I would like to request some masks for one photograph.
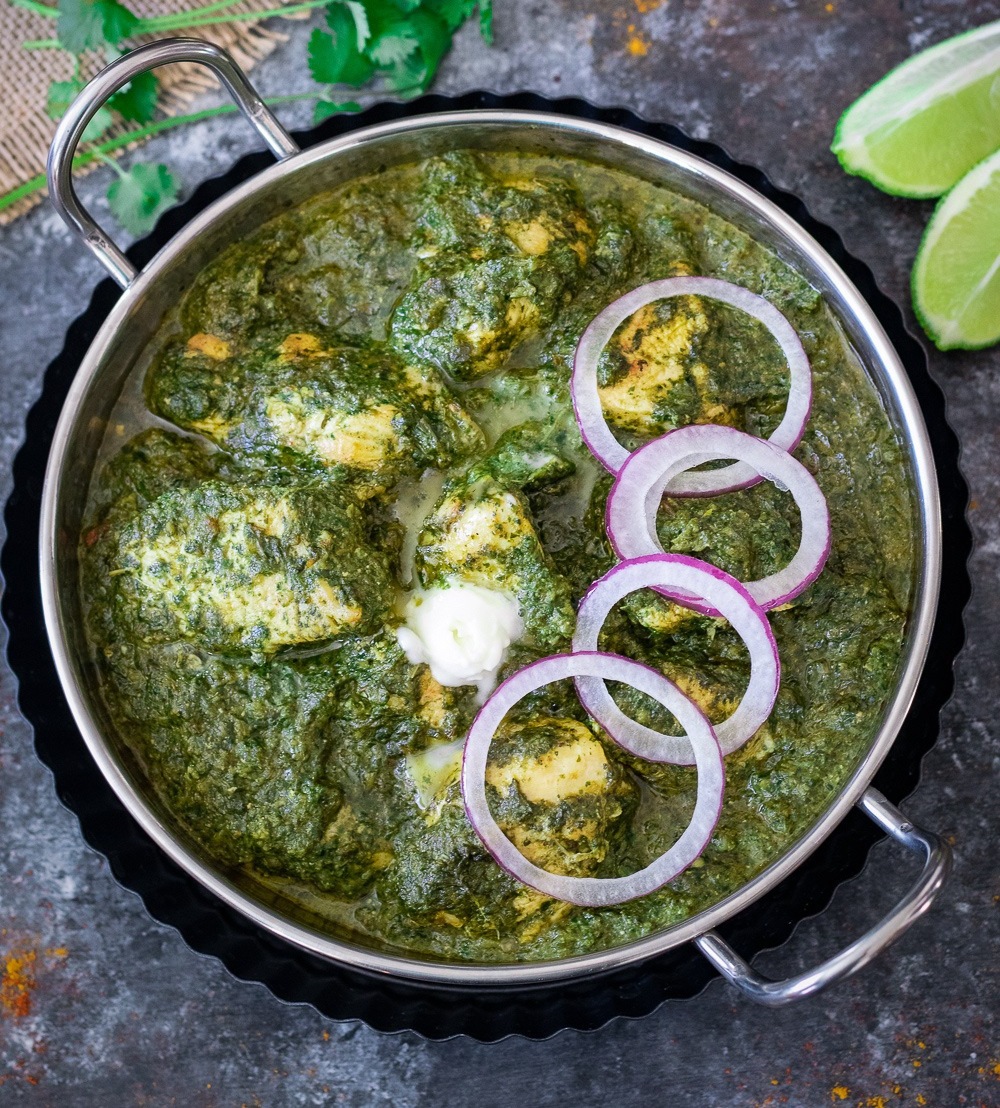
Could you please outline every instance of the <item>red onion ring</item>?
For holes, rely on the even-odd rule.
[[[831,546],[830,518],[826,500],[814,477],[802,464],[778,446],[730,427],[707,424],[684,427],[666,434],[635,451],[624,464],[615,481],[606,504],[606,531],[619,558],[632,559],[663,552],[656,530],[656,516],[664,491],[689,467],[704,461],[737,458],[781,489],[790,492],[801,514],[801,540],[794,557],[782,570],[756,581],[742,583],[754,601],[766,611],[795,598],[821,574]],[[710,615],[719,614],[713,608],[686,602],[688,606]]]
[[[574,651],[597,651],[599,634],[612,607],[630,593],[649,586],[689,608],[693,597],[699,598],[728,620],[743,640],[750,654],[751,670],[747,690],[733,714],[713,727],[724,756],[744,745],[770,717],[780,684],[780,660],[777,645],[766,615],[738,581],[713,565],[682,555],[663,553],[620,563],[592,585],[580,604],[573,644]],[[578,695],[585,708],[623,748],[645,759],[690,765],[695,755],[689,739],[682,736],[666,736],[627,717],[615,703],[602,677],[579,676],[575,679]]]
[[[467,736],[463,759],[461,785],[467,816],[492,858],[515,879],[545,895],[580,906],[603,907],[620,903],[651,893],[677,876],[702,853],[719,818],[724,786],[724,769],[721,751],[713,729],[697,706],[663,675],[637,662],[617,655],[594,652],[553,655],[522,668],[498,687],[477,715]],[[528,694],[552,682],[578,676],[613,679],[631,685],[662,703],[685,728],[698,772],[697,798],[691,821],[676,843],[647,867],[629,876],[613,878],[583,878],[552,874],[526,859],[499,827],[488,807],[485,781],[489,749],[494,735],[509,710]],[[649,756],[649,760],[661,761],[666,759]],[[661,747],[669,745],[661,736]]]
[[[714,278],[687,276],[655,281],[637,288],[611,303],[588,325],[575,351],[571,388],[574,410],[584,442],[592,453],[611,473],[618,473],[630,453],[616,440],[605,419],[598,389],[597,370],[599,357],[619,326],[634,313],[654,301],[682,295],[696,295],[725,303],[747,313],[765,326],[781,348],[790,370],[789,390],[785,413],[768,440],[788,452],[800,443],[811,409],[812,389],[810,363],[797,333],[785,316],[771,302],[741,286]],[[755,485],[760,479],[748,466],[735,464],[725,468],[686,474],[669,488],[671,495],[707,496]]]

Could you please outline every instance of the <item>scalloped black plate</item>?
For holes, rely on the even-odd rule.
[[[488,1043],[514,1034],[540,1040],[566,1028],[591,1031],[618,1017],[643,1017],[667,999],[694,998],[715,973],[691,944],[638,965],[596,978],[540,987],[477,992],[433,987],[355,972],[308,954],[267,933],[218,900],[168,858],[139,828],[93,763],[62,694],[43,625],[37,560],[25,554],[36,549],[45,466],[58,414],[82,357],[120,293],[110,278],[97,286],[87,311],[70,325],[62,352],[46,370],[42,395],[27,416],[26,439],[14,462],[14,488],[4,511],[8,532],[0,563],[7,586],[1,608],[10,631],[7,657],[19,680],[19,707],[34,729],[37,756],[52,770],[59,799],[77,815],[85,840],[107,858],[116,880],[139,895],[153,918],[175,928],[194,950],[217,957],[237,978],[264,983],[280,1000],[309,1003],[335,1020],[359,1019],[381,1032],[412,1030],[435,1041],[463,1034]],[[937,741],[939,712],[954,688],[952,664],[965,639],[961,614],[972,590],[966,565],[972,537],[964,517],[968,490],[958,467],[959,441],[946,421],[943,394],[929,376],[922,346],[906,331],[900,309],[879,290],[868,267],[848,254],[834,230],[814,220],[798,197],[775,188],[759,169],[736,163],[717,145],[691,139],[674,126],[646,122],[624,109],[598,109],[578,99],[551,100],[529,93],[507,96],[473,93],[455,99],[432,95],[403,105],[383,104],[355,116],[336,117],[295,138],[303,148],[364,126],[422,114],[489,108],[551,111],[613,124],[671,143],[727,170],[761,192],[806,228],[842,266],[876,312],[906,367],[929,427],[941,489],[944,529],[943,587],[930,651],[912,710],[873,783],[895,804],[910,794],[918,783],[922,757]],[[870,821],[853,811],[804,864],[771,892],[719,930],[746,958],[785,942],[800,921],[823,910],[840,883],[859,874],[879,833]],[[142,267],[185,224],[217,198],[271,163],[265,154],[243,157],[227,174],[204,182],[187,202],[165,214],[153,232],[126,253]]]

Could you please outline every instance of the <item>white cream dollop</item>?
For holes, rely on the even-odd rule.
[[[396,630],[397,640],[411,664],[428,663],[434,678],[443,686],[476,685],[482,700],[491,691],[508,647],[519,639],[524,630],[517,602],[506,593],[454,580],[441,586],[413,592],[406,602],[403,612],[405,624]]]

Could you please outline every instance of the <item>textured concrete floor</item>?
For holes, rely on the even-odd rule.
[[[948,397],[950,418],[961,436],[973,503],[975,597],[967,614],[969,642],[958,665],[958,691],[907,813],[953,840],[958,866],[938,906],[878,962],[847,983],[790,1011],[762,1011],[717,982],[694,1002],[670,1004],[638,1024],[621,1022],[593,1035],[564,1034],[546,1043],[429,1044],[412,1036],[382,1037],[359,1025],[335,1025],[309,1009],[283,1006],[260,987],[237,983],[214,961],[192,954],[176,933],[150,920],[136,897],[115,885],[105,862],[82,843],[74,817],[60,807],[14,704],[14,683],[6,669],[0,678],[0,1000],[0,1103],[62,1106],[299,1104],[492,1106],[554,1104],[743,1106],[776,1105],[1000,1105],[1000,1042],[992,1019],[998,1004],[998,767],[1000,524],[997,455],[1000,353],[932,355],[931,364]],[[815,0],[497,0],[497,46],[487,51],[468,27],[442,70],[439,91],[528,89],[628,106],[720,143],[739,159],[756,163],[842,233],[849,249],[870,264],[886,292],[906,302],[908,269],[930,206],[887,197],[840,172],[827,147],[838,113],[893,63],[945,36],[1000,16],[996,0],[878,0],[826,3]],[[0,232],[0,469],[4,483],[43,370],[102,273],[44,207]],[[759,960],[767,972],[795,972],[826,955],[885,911],[913,875],[896,850],[882,843],[866,875],[840,891],[824,916],[803,926],[788,946]],[[189,189],[253,146],[249,133],[231,120],[181,131],[150,146],[145,155],[169,159]],[[303,91],[305,25],[257,73],[266,92]],[[99,173],[81,191],[99,213],[105,181]],[[306,125],[309,110],[300,106],[283,115],[291,126]]]

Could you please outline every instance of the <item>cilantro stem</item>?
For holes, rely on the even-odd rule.
[[[108,166],[122,179],[125,179],[127,175],[117,162],[105,153],[96,153],[96,159]]]
[[[241,0],[215,0],[215,2],[180,13],[171,13],[159,16],[140,18],[133,35],[150,33],[160,29],[165,29],[164,25],[173,26],[178,20],[193,17],[197,20],[216,11],[234,6]],[[58,7],[43,3],[39,0],[9,0],[13,5],[40,15],[55,19],[59,17]],[[255,13],[245,13],[244,18],[266,18],[278,14],[286,14],[284,7],[270,10],[265,9]],[[321,6],[330,0],[317,0],[312,6]],[[177,26],[188,26],[193,24],[184,23]],[[302,5],[292,5],[297,8]]]
[[[186,14],[200,16],[222,9],[233,6],[241,1],[239,0],[215,0],[217,1],[191,10]],[[163,17],[149,17],[150,20]]]
[[[213,4],[204,9],[195,9],[191,11],[141,19],[135,29],[133,35],[155,33],[231,22],[252,21],[286,16],[328,5],[329,0],[306,0],[302,2],[254,12],[217,15],[211,13],[238,1],[232,0],[230,2]]]
[[[221,0],[215,3],[183,13],[175,13],[141,19],[136,24],[130,38],[141,35],[170,32],[199,27],[246,21],[259,21],[276,17],[285,17],[328,5],[331,0],[308,0],[275,8],[253,12],[218,15],[213,13],[239,2],[239,0]],[[21,46],[27,50],[52,49],[64,49],[58,39],[25,40]],[[11,0],[25,6],[38,0]],[[47,12],[52,12],[44,4],[38,4]]]
[[[58,10],[54,7],[40,2],[40,0],[10,0],[13,5],[37,14],[53,18],[58,18]]]
[[[306,0],[269,9],[246,13],[214,14],[234,5],[240,0],[216,0],[213,3],[181,13],[171,13],[139,19],[129,37],[232,22],[263,20],[275,17],[284,17],[328,5],[329,0]],[[58,10],[37,0],[10,0],[17,6],[37,14],[58,18]],[[62,48],[57,39],[26,40],[22,45],[26,50]]]

